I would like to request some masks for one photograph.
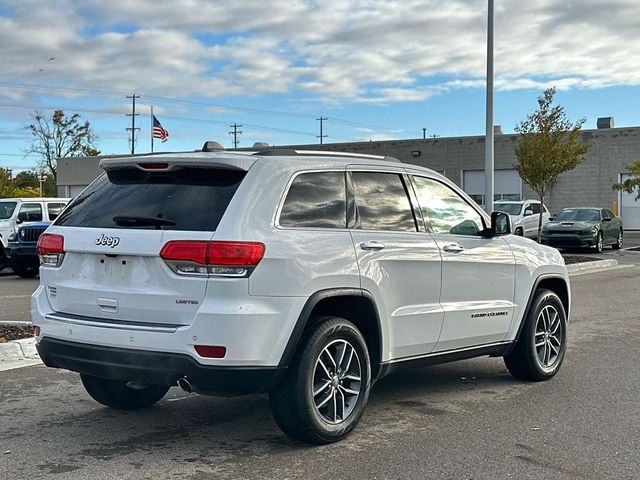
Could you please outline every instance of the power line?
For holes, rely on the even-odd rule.
[[[314,133],[276,127],[271,127],[255,124],[250,124],[244,123],[246,127],[262,130],[310,136],[315,136]],[[43,110],[52,111],[61,109],[68,110],[70,109],[58,106],[54,107],[49,106],[0,103],[0,107],[25,109],[30,110]],[[215,120],[198,118],[167,115],[163,115],[163,118],[171,118],[176,120],[192,122],[220,124],[221,125],[227,125],[231,122],[227,120]],[[105,110],[74,108],[69,108],[75,112],[84,113],[92,113],[119,116],[123,113]]]
[[[189,100],[180,100],[156,95],[144,94],[145,98],[153,99],[168,103],[199,106],[206,107],[210,107],[255,114],[313,119],[313,114],[306,114],[276,110],[261,109],[228,105]],[[71,87],[58,87],[0,81],[0,87],[5,87],[42,90],[49,91],[57,91],[71,93],[93,93],[106,96],[115,97],[126,95],[126,92],[119,92],[94,89]],[[359,122],[333,117],[331,121],[353,126],[396,132],[409,132],[406,130],[397,128]]]

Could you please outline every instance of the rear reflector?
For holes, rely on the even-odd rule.
[[[43,233],[38,240],[36,250],[41,262],[45,266],[56,267],[60,266],[64,257],[64,239],[63,235]]]
[[[195,345],[194,347],[196,351],[201,357],[212,358],[224,358],[226,354],[226,347],[222,346]]]
[[[209,274],[220,276],[244,277],[260,262],[264,255],[265,249],[264,244],[255,242],[198,241],[170,241],[162,248],[160,255],[176,273],[185,274],[194,274],[198,275]]]

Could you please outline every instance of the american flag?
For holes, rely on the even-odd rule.
[[[162,127],[162,126],[155,116],[154,114],[153,116],[153,130],[152,134],[153,138],[156,138],[161,139],[162,143],[166,142],[169,136],[169,132]]]

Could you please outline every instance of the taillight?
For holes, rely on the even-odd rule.
[[[264,256],[265,248],[264,244],[255,242],[200,241],[169,241],[161,250],[160,255],[175,272],[180,274],[225,276],[236,277],[246,277],[258,264]]]
[[[59,267],[63,261],[64,255],[64,239],[63,235],[43,233],[38,240],[36,250],[42,265],[49,267]]]

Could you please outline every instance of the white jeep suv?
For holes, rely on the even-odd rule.
[[[508,214],[511,219],[512,231],[515,235],[524,236],[530,238],[537,239],[541,202],[537,200],[523,200],[521,201],[500,201],[494,202],[494,209]],[[542,206],[543,210],[542,215],[542,228],[549,222],[550,215],[546,206]]]
[[[389,158],[347,154],[271,150],[260,152],[205,152],[103,159],[100,166],[106,171],[66,208],[38,242],[41,265],[40,285],[31,301],[39,353],[46,365],[78,372],[89,395],[104,405],[120,409],[146,408],[161,399],[172,385],[203,394],[269,393],[273,414],[284,433],[306,442],[327,443],[341,439],[359,423],[373,383],[397,368],[438,363],[479,356],[503,356],[510,373],[524,380],[545,380],[556,374],[563,360],[570,299],[568,273],[558,251],[509,234],[509,219],[504,213],[484,214],[464,192],[438,173]]]

